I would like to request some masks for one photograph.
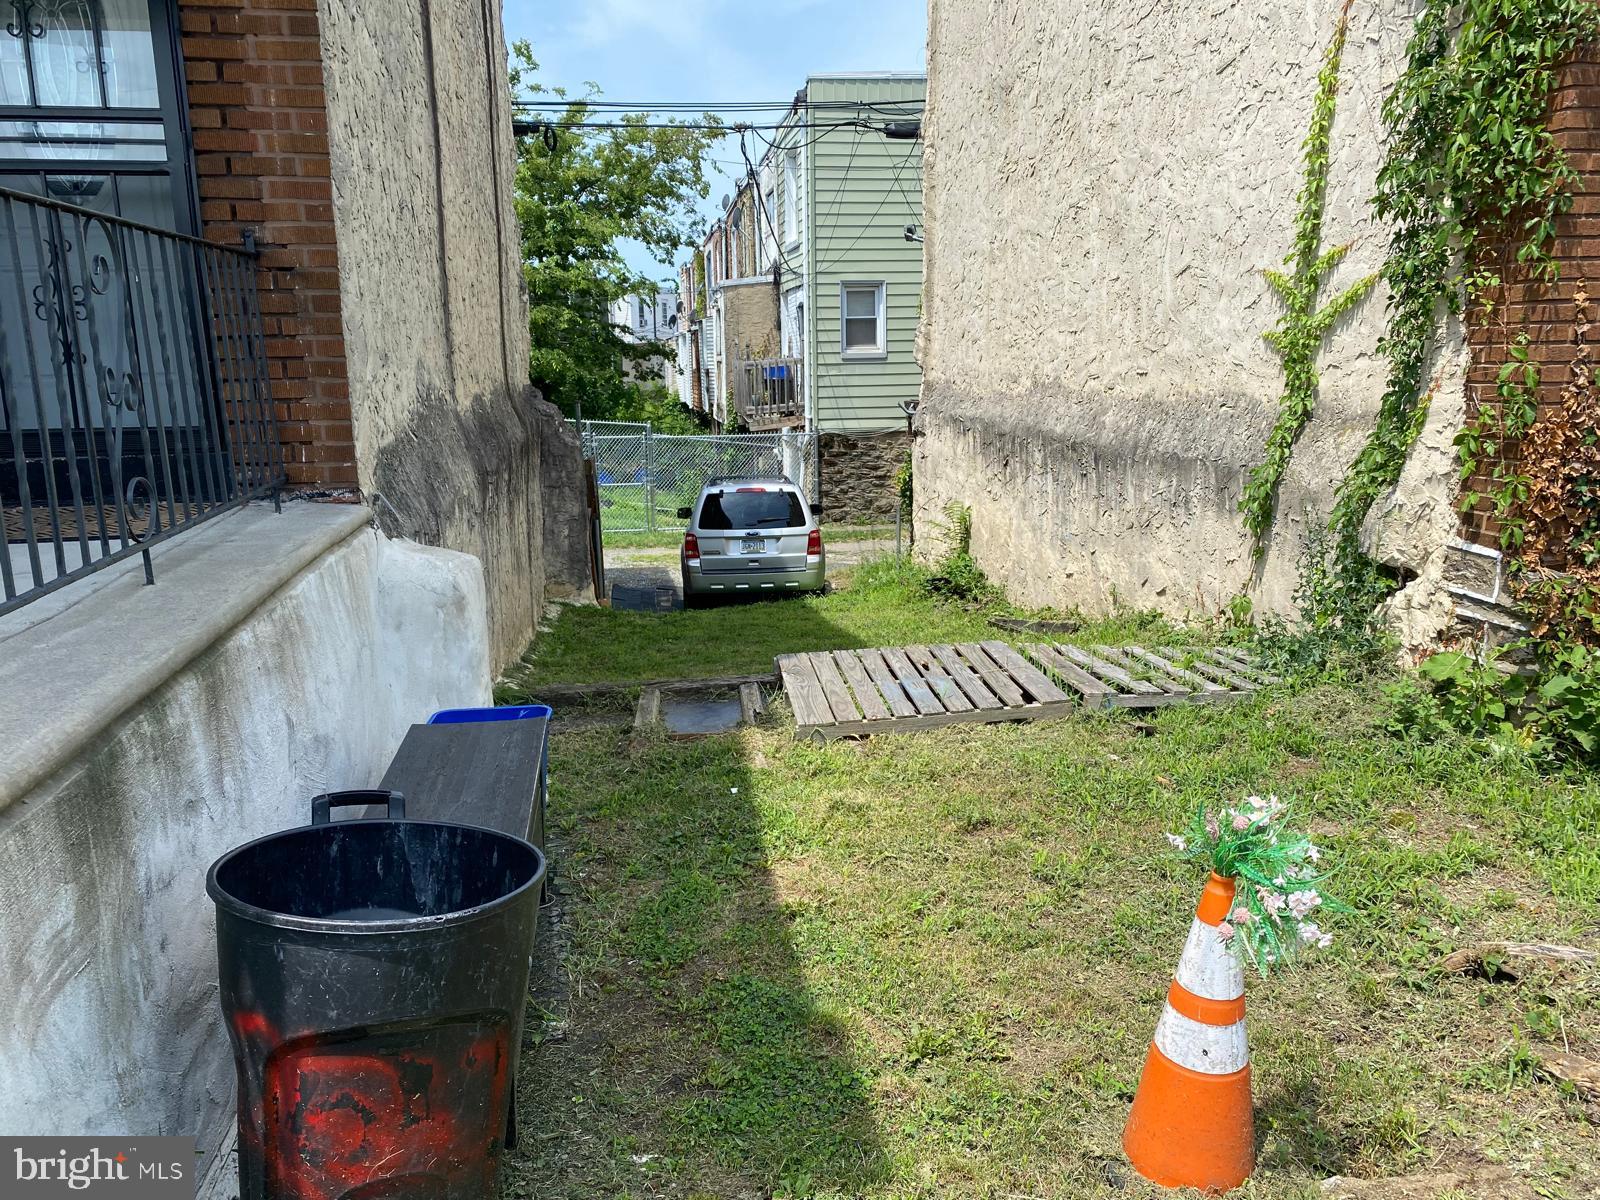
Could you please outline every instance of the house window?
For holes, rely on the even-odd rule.
[[[762,264],[763,268],[771,263],[775,250],[773,243],[775,226],[774,222],[776,213],[775,192],[774,188],[767,188],[762,196],[763,218],[761,233],[761,238],[763,253]]]
[[[848,282],[841,285],[841,354],[845,357],[886,357],[886,284],[880,282],[860,283]]]
[[[785,207],[784,226],[786,243],[793,244],[798,240],[799,170],[799,150],[789,150],[785,157]]]

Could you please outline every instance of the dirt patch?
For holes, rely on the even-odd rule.
[[[1534,1197],[1535,1193],[1517,1180],[1506,1168],[1491,1164],[1479,1163],[1403,1176],[1368,1179],[1331,1178],[1321,1185],[1322,1194],[1330,1200],[1464,1200],[1520,1200],[1524,1197]]]

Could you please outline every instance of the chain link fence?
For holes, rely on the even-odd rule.
[[[667,435],[655,433],[648,424],[586,421],[578,429],[585,454],[595,465],[604,533],[647,532],[682,529],[686,523],[676,515],[679,508],[692,505],[708,479],[734,476],[785,477],[797,484],[812,501],[817,500],[817,434],[805,432],[723,435]]]

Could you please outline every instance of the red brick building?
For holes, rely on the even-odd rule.
[[[57,540],[83,525],[85,560],[134,536],[176,533],[187,518],[242,502],[270,486],[300,495],[372,498],[387,531],[472,553],[484,563],[496,654],[506,661],[526,645],[545,595],[580,591],[587,553],[567,524],[578,473],[576,440],[528,384],[528,332],[520,244],[510,190],[516,156],[499,0],[92,0],[72,6],[25,5],[0,39],[0,98],[18,133],[0,144],[0,186],[14,190],[11,271],[23,288],[0,288],[0,324],[43,365],[30,379],[18,355],[0,440],[0,488],[12,537],[30,526]],[[74,510],[67,534],[43,518],[45,492]],[[4,603],[51,583],[34,567],[29,578],[7,582]],[[215,469],[185,444],[232,461],[204,490],[198,476]],[[29,313],[29,288],[49,298]]]

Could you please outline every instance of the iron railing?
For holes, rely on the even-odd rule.
[[[0,560],[0,614],[132,555],[142,554],[146,581],[154,582],[150,547],[256,496],[277,495],[285,476],[268,376],[253,254],[87,209],[0,188],[0,498],[6,545]]]
[[[806,420],[801,360],[797,358],[761,358],[736,361],[732,367],[735,411],[745,426],[752,431],[769,430],[802,424]]]

